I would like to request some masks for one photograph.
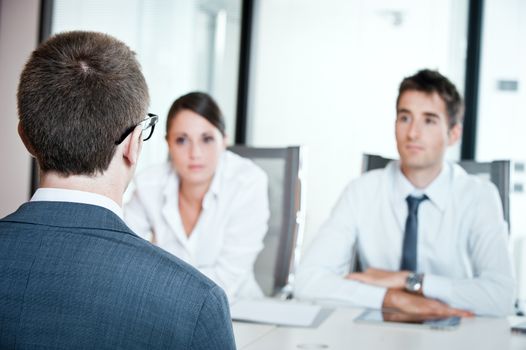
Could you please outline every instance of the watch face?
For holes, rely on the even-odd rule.
[[[406,289],[411,292],[417,292],[421,290],[422,286],[422,275],[420,274],[411,273],[407,278],[406,283]]]
[[[413,291],[417,292],[418,291],[421,289],[421,283],[418,281],[416,281],[413,285],[412,287]]]

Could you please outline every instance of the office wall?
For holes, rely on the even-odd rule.
[[[19,76],[24,63],[31,52],[37,46],[40,0],[0,0],[0,116],[1,120],[0,133],[0,162],[1,166],[0,185],[0,218],[13,211],[22,203],[28,200],[30,189],[30,183],[31,163],[30,158],[19,138],[17,132],[17,123],[16,92]]]
[[[526,0],[486,0],[484,4],[484,26],[482,42],[482,51],[479,98],[476,158],[480,160],[505,159],[526,159],[526,142],[524,136],[526,129],[526,87]]]
[[[526,139],[524,135],[526,131],[526,54],[526,0],[485,0],[484,5],[484,26],[482,42],[482,53],[479,96],[476,154],[478,160],[511,159],[518,166],[513,169],[511,176],[510,210],[511,242],[518,280],[518,295],[522,305],[522,310],[526,309],[526,215],[526,171],[524,167],[526,160]]]
[[[452,79],[461,90],[463,86],[467,19],[467,1],[427,0],[423,1],[391,0],[261,0],[256,3],[249,113],[248,143],[257,146],[307,145],[308,149],[305,173],[307,191],[305,248],[326,218],[345,185],[360,174],[362,153],[379,154],[390,157],[397,157],[394,134],[395,104],[398,86],[402,78],[426,67],[438,69]],[[459,154],[456,147],[448,158],[457,159]]]

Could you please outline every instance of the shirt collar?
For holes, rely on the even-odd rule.
[[[56,188],[39,188],[32,197],[30,201],[34,202],[39,201],[64,202],[70,202],[87,204],[99,206],[110,210],[122,219],[123,219],[123,211],[121,206],[120,206],[114,201],[108,197],[95,193],[76,190]]]
[[[446,201],[448,197],[451,184],[452,173],[451,164],[447,162],[443,163],[442,169],[438,176],[424,189],[418,189],[414,187],[401,171],[399,161],[397,161],[395,166],[394,187],[394,192],[395,198],[402,198],[404,201],[407,196],[411,195],[419,197],[425,194],[429,199],[432,202],[442,211],[445,209]]]
[[[452,168],[451,170],[452,165],[448,162],[444,162],[442,169],[440,173],[437,177],[425,190],[425,194],[429,197],[431,201],[435,203],[441,211],[444,211],[446,206],[446,202],[449,196],[450,190],[452,183]]]

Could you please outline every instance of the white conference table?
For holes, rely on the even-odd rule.
[[[419,349],[440,350],[473,349],[477,350],[488,349],[504,350],[509,349],[515,350],[526,349],[526,335],[511,334],[510,325],[526,322],[526,318],[513,317],[507,318],[464,318],[457,329],[451,330],[434,330],[404,325],[381,325],[353,322],[354,318],[364,310],[362,308],[338,307],[316,328],[285,327],[252,323],[234,322],[234,332],[238,349],[254,350],[307,349],[326,349],[330,350],[339,349],[398,349],[402,350]]]

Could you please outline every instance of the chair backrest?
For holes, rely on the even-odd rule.
[[[502,204],[504,217],[509,227],[509,212],[510,200],[509,196],[510,190],[510,166],[511,162],[508,160],[498,160],[490,162],[479,162],[471,160],[463,160],[458,162],[458,163],[467,173],[479,176],[491,181],[495,184],[499,192]],[[363,154],[362,172],[364,172],[385,167],[391,159],[386,158],[376,155]]]
[[[281,148],[260,148],[237,145],[228,148],[233,152],[252,160],[267,173],[269,182],[269,201],[270,211],[269,228],[264,240],[264,248],[257,257],[254,267],[255,278],[265,294],[270,297],[279,293],[290,294],[294,272],[299,260],[303,235],[305,210],[302,194],[305,190],[301,171],[303,159],[301,146]]]

